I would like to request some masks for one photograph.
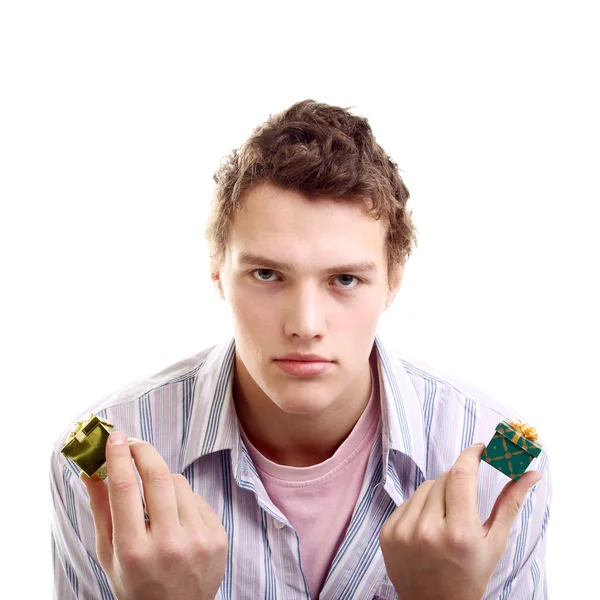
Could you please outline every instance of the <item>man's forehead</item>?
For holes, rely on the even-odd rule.
[[[273,216],[280,218],[281,213],[299,213],[315,216],[319,219],[329,216],[338,218],[342,215],[350,216],[351,215],[364,217],[371,221],[379,222],[379,219],[374,219],[367,207],[372,203],[366,198],[358,197],[330,197],[326,195],[310,195],[300,190],[279,187],[268,180],[254,185],[243,194],[240,210],[235,215],[235,221],[243,222],[253,218],[258,219],[262,222],[266,217]]]
[[[296,192],[266,185],[254,188],[250,193],[256,201],[237,214],[231,227],[227,247],[230,263],[244,267],[265,268],[288,273],[304,271],[339,274],[348,272],[374,275],[384,270],[386,257],[386,228],[383,222],[365,214],[357,203],[307,199]],[[273,193],[279,197],[262,201]]]

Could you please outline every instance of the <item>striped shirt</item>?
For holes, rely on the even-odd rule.
[[[206,500],[220,518],[229,540],[229,552],[225,574],[217,600],[303,600],[311,598],[302,565],[298,535],[280,510],[270,500],[241,437],[232,395],[235,342],[234,338],[207,349],[119,392],[88,408],[77,420],[92,412],[109,420],[128,435],[151,442],[173,472],[185,475],[192,489]],[[521,417],[487,396],[385,346],[378,334],[375,338],[382,414],[359,496],[350,524],[334,557],[319,598],[323,600],[365,600],[398,598],[387,575],[379,543],[379,530],[397,506],[409,498],[423,481],[435,478],[450,469],[461,451],[475,442],[489,442],[499,421]],[[62,600],[114,599],[111,588],[96,556],[93,521],[85,488],[79,479],[79,468],[59,453],[71,426],[56,441],[51,459],[50,479],[54,510],[51,532],[55,598]],[[529,491],[511,530],[507,547],[489,582],[484,599],[546,599],[545,548],[551,498],[551,479],[545,450],[532,462],[531,469],[542,471],[544,478]],[[483,523],[487,518],[508,478],[484,462],[478,470],[478,510]]]

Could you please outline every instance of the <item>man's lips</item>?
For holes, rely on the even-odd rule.
[[[319,355],[315,354],[289,353],[274,360],[283,361],[310,362],[333,362]]]
[[[293,376],[311,376],[323,374],[331,368],[332,368],[333,362],[324,360],[298,360],[278,359],[274,361],[278,367],[287,374]]]

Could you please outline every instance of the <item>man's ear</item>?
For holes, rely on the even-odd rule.
[[[215,287],[216,288],[218,293],[222,300],[225,300],[225,297],[221,280],[220,273],[221,272],[211,273],[211,278]]]
[[[392,303],[400,289],[404,272],[404,265],[397,267],[390,278],[389,287],[388,293],[386,299],[388,309],[392,304]]]

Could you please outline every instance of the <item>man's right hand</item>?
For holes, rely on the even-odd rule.
[[[81,477],[88,491],[95,527],[97,556],[118,600],[214,600],[224,576],[228,549],[227,535],[218,517],[204,499],[193,493],[185,477],[171,474],[167,465],[152,445],[142,441],[128,441],[124,433],[115,431],[110,436],[106,448],[106,458],[108,473],[107,483],[89,478],[82,472]],[[143,507],[132,458],[141,476],[149,521],[145,520]]]

